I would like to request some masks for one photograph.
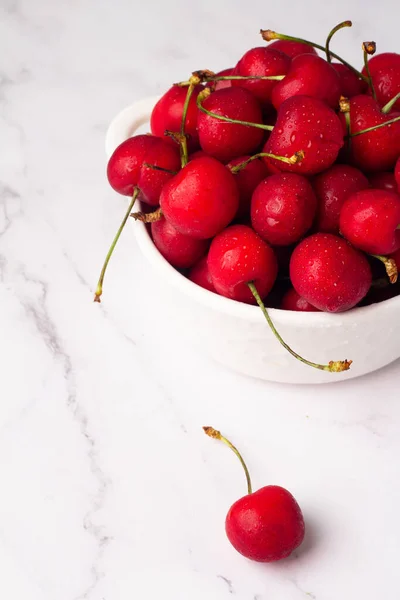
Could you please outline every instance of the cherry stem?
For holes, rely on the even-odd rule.
[[[223,76],[216,75],[214,72],[207,70],[193,72],[192,77],[188,80],[173,84],[182,87],[186,87],[192,85],[192,84],[197,85],[201,83],[214,82],[218,81],[233,80],[263,80],[280,81],[285,78],[285,75],[263,76],[254,75],[254,76],[227,75]]]
[[[398,278],[398,271],[396,261],[392,258],[380,255],[376,255],[372,254],[371,256],[379,260],[383,263],[390,282],[392,284],[396,283]]]
[[[221,433],[221,432],[209,426],[206,426],[202,428],[206,434],[210,437],[221,441],[227,445],[236,455],[239,459],[244,470],[246,478],[247,483],[248,495],[252,494],[252,487],[250,475],[246,464],[240,453],[234,445],[225,437]]]
[[[254,155],[242,162],[230,168],[230,169],[233,174],[236,174],[242,170],[251,162],[257,159],[262,157],[266,157],[278,160],[292,165],[297,163],[304,159],[305,155],[303,151],[297,151],[293,156],[289,157],[285,157],[269,153],[262,152]]]
[[[364,62],[365,68],[367,75],[368,84],[371,90],[373,98],[376,100],[377,99],[375,89],[373,84],[372,77],[370,72],[368,60],[368,56],[374,54],[376,50],[376,46],[375,42],[363,42],[362,46],[363,52]]]
[[[340,372],[349,370],[352,361],[345,360],[343,361],[330,361],[328,365],[323,365],[309,361],[301,356],[291,349],[289,345],[285,342],[276,329],[261,298],[258,293],[257,289],[254,283],[249,281],[248,286],[263,314],[274,335],[285,349],[294,357],[303,363],[311,367],[321,370],[331,372]]]
[[[162,216],[163,216],[161,208],[159,208],[154,211],[149,213],[139,212],[131,213],[130,216],[134,218],[135,221],[139,221],[145,223],[152,223],[161,220]]]
[[[211,91],[207,88],[201,92],[197,97],[197,105],[199,109],[204,113],[212,117],[229,123],[242,125],[247,126],[255,127],[261,129],[269,131],[273,131],[273,126],[262,124],[244,121],[237,120],[222,116],[207,110],[202,105],[202,101],[210,95]]]
[[[363,130],[356,132],[350,134],[351,137],[355,137],[359,135],[373,131],[382,127],[388,126],[389,125],[400,120],[400,116],[395,118],[394,118],[385,122],[372,127],[367,128]]]
[[[122,231],[128,219],[140,191],[138,187],[135,187],[133,195],[127,210],[119,228],[116,234],[107,254],[101,271],[96,290],[94,298],[94,302],[101,302],[101,298],[103,291],[103,285],[105,273],[110,259],[113,252],[118,241]]]
[[[271,30],[262,30],[261,28],[260,32],[262,36],[265,41],[270,41],[278,39],[290,41],[300,42],[304,44],[318,49],[324,52],[326,51],[326,47],[310,41],[304,39],[282,34]],[[329,51],[331,57],[333,57],[353,71],[359,77],[368,82],[368,78],[346,61],[334,52]]]
[[[189,104],[192,95],[195,88],[194,84],[190,82],[187,92],[183,108],[181,124],[180,131],[181,163],[182,168],[186,166],[188,162],[188,153],[187,140],[185,132],[185,125]]]
[[[331,54],[329,47],[330,42],[334,34],[341,29],[347,27],[352,27],[352,22],[348,20],[343,22],[342,22],[337,25],[332,29],[328,35],[326,40],[325,49],[327,60],[330,64],[332,59]]]
[[[390,112],[396,102],[396,101],[400,99],[400,92],[394,96],[382,109],[381,112],[384,114],[386,114]]]
[[[143,165],[144,166],[153,170],[155,170],[171,174],[172,175],[176,175],[178,171],[174,171],[155,165],[144,162]]]

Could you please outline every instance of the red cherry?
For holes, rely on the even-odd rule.
[[[316,312],[320,311],[311,304],[304,298],[298,294],[294,288],[290,288],[284,295],[282,299],[280,308],[284,310],[296,311],[305,312]]]
[[[227,537],[236,550],[245,557],[260,562],[271,562],[280,560],[289,556],[303,541],[305,532],[304,519],[298,504],[290,492],[279,486],[271,485],[264,487],[253,493],[241,498],[233,504],[227,515],[225,525]]]
[[[325,233],[318,233],[308,237],[299,243],[293,252],[290,265],[290,278],[297,293],[318,309],[328,312],[341,312],[351,309],[359,303],[367,293],[371,284],[371,272],[369,264],[364,255],[342,239],[334,235]]]
[[[320,57],[312,54],[302,54],[292,59],[291,65],[286,77],[275,86],[272,92],[272,104],[278,110],[284,101],[295,96],[308,96],[319,99],[327,104],[332,108],[337,108],[341,91],[340,86],[340,79],[338,74],[331,64]]]
[[[232,220],[237,212],[239,201],[239,191],[234,177],[226,167],[212,157],[202,157],[191,161],[163,187],[160,197],[160,205],[165,218],[180,232],[198,239],[205,239],[213,237],[228,225]]]
[[[396,160],[400,154],[400,121],[357,135],[353,135],[366,129],[380,125],[400,115],[394,112],[383,114],[378,104],[372,97],[365,95],[354,96],[350,101],[350,129],[352,136],[348,151],[349,161],[365,172],[390,170],[394,167]],[[346,128],[344,115],[340,114],[342,121],[345,132]]]
[[[394,173],[390,172],[378,172],[370,174],[368,178],[370,183],[371,187],[375,189],[380,189],[397,193],[398,189],[397,184]]]
[[[234,158],[254,152],[262,141],[264,133],[258,128],[225,122],[199,111],[198,120],[198,131],[201,148],[208,154],[224,162],[228,162]],[[260,105],[254,96],[248,91],[239,87],[230,87],[212,93],[202,104],[205,109],[218,115],[242,121],[258,123],[262,123],[262,117]]]
[[[400,226],[400,195],[383,190],[367,189],[351,195],[343,205],[340,216],[340,229],[342,234],[356,247],[370,254],[385,255],[395,252],[400,246],[400,230],[396,228]]]
[[[265,298],[271,289],[277,276],[277,261],[273,250],[250,228],[244,225],[232,225],[215,237],[211,244],[208,256],[208,266],[213,283],[218,293],[226,297],[242,302],[251,304],[256,302],[247,284],[253,281],[260,296]]]
[[[155,222],[151,223],[151,232],[154,243],[157,248],[166,260],[173,266],[179,269],[188,268],[192,266],[207,252],[208,246],[207,240],[201,240],[190,237],[181,233],[170,223],[163,217]]]
[[[254,76],[269,76],[286,75],[289,69],[291,62],[289,57],[278,50],[263,46],[251,49],[245,53],[236,66],[234,74],[245,77]],[[271,101],[271,94],[273,89],[278,82],[274,80],[232,80],[232,85],[244,88],[252,92],[257,99],[263,104],[269,104]]]
[[[193,282],[202,287],[212,292],[216,292],[215,288],[212,281],[208,267],[208,257],[204,256],[191,268],[188,274],[188,278]]]
[[[333,110],[320,100],[304,96],[296,96],[285,101],[279,109],[276,124],[263,150],[281,156],[290,157],[300,150],[304,151],[305,155],[304,159],[292,165],[273,159],[265,159],[267,164],[271,164],[282,171],[290,171],[301,174],[316,174],[328,168],[334,163],[343,144],[343,130],[339,119]]]
[[[206,87],[208,87],[215,91],[222,89],[227,88],[232,86],[232,80],[226,79],[216,81],[211,81],[206,84]],[[218,77],[229,76],[234,74],[235,68],[227,68],[216,73],[215,76]]]
[[[240,219],[250,214],[250,205],[252,195],[257,186],[268,174],[268,170],[264,162],[259,159],[254,160],[250,162],[242,169],[237,172],[232,171],[235,166],[239,165],[251,157],[247,155],[232,160],[227,166],[234,174],[236,182],[238,186],[240,195],[239,200],[239,208],[236,217]]]
[[[225,529],[228,539],[236,550],[245,557],[260,562],[271,562],[280,560],[290,555],[303,541],[305,532],[305,526],[301,509],[290,492],[280,486],[268,485],[253,493],[249,471],[241,455],[235,446],[218,431],[210,427],[203,427],[205,433],[210,437],[223,441],[238,456],[246,476],[248,495],[241,498],[232,505],[226,517],[225,524]]]
[[[317,200],[311,185],[305,177],[291,173],[279,173],[266,178],[258,185],[254,192],[251,203],[251,219],[254,230],[266,241],[273,245],[280,246],[286,246],[298,241],[307,231],[311,226],[316,212]]]
[[[173,85],[159,100],[154,107],[150,119],[151,132],[155,135],[167,140],[171,145],[176,145],[175,141],[164,135],[165,130],[176,132],[180,131],[183,113],[183,109],[185,102],[188,88],[177,85]],[[188,136],[188,148],[190,152],[198,147],[197,120],[198,109],[196,103],[196,99],[203,86],[196,85],[190,99],[185,121],[185,132]]]
[[[208,157],[209,155],[205,152],[202,150],[197,150],[189,155],[189,161],[190,161],[196,158],[204,157]]]
[[[292,58],[301,54],[312,54],[317,55],[317,51],[312,47],[308,45],[301,42],[284,40],[276,40],[268,45],[267,47],[270,51],[270,49],[278,50],[283,53]]]
[[[154,165],[173,172],[179,171],[181,164],[178,146],[172,146],[166,141],[158,137],[149,135],[139,135],[127,139],[116,148],[109,160],[107,168],[107,175],[110,185],[120,194],[132,196],[135,185],[140,188],[139,199],[153,206],[158,205],[161,188],[173,177],[173,173],[152,169],[144,164]]]
[[[397,184],[399,193],[400,191],[400,157],[399,157],[396,163],[395,170],[395,177]]]
[[[339,233],[339,223],[340,213],[343,203],[352,193],[369,187],[369,182],[363,173],[357,169],[348,165],[335,164],[324,172],[314,177],[312,184],[318,199],[318,203],[316,223],[316,229],[321,232]]]
[[[340,87],[341,95],[347,98],[351,98],[354,96],[366,93],[368,89],[368,84],[364,80],[357,76],[355,72],[347,66],[341,63],[331,63],[333,68],[335,69],[339,76],[340,80]]]
[[[400,54],[392,53],[382,53],[374,55],[368,62],[368,65],[379,104],[383,106],[393,98],[400,92]],[[395,102],[395,109],[400,110],[400,99]],[[362,73],[366,74],[365,66]]]

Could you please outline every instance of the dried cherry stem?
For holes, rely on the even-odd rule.
[[[329,48],[330,42],[334,34],[341,29],[347,27],[352,27],[352,22],[349,20],[342,22],[337,25],[332,29],[328,35],[326,40],[325,49],[327,60],[330,64],[332,59],[330,50]]]
[[[320,364],[309,361],[301,356],[291,349],[289,345],[285,342],[276,329],[261,298],[258,293],[257,289],[254,282],[248,282],[248,286],[262,312],[267,322],[273,333],[283,347],[294,357],[303,363],[311,367],[321,370],[331,372],[341,372],[349,370],[352,360],[334,361],[330,361],[329,364],[325,365]]]
[[[379,260],[383,263],[390,282],[392,284],[396,283],[398,278],[398,271],[396,261],[392,258],[380,255],[372,255],[371,256]]]
[[[246,464],[240,453],[237,449],[227,438],[222,435],[220,431],[216,430],[212,427],[206,426],[202,428],[206,434],[210,437],[221,441],[227,445],[237,456],[244,470],[246,478],[248,494],[252,494],[252,487],[250,475]]]
[[[197,105],[199,109],[204,113],[212,117],[223,121],[228,123],[237,124],[254,127],[265,130],[272,131],[274,126],[268,125],[238,120],[222,116],[207,110],[202,106],[202,102],[211,94],[211,90],[209,88],[205,88],[197,97]]]
[[[101,298],[103,291],[103,286],[104,278],[108,264],[123,229],[127,221],[140,191],[138,187],[135,187],[133,195],[127,210],[119,228],[110,247],[105,259],[100,275],[97,285],[95,294],[94,298],[94,302],[101,302]]]
[[[310,41],[300,38],[282,34],[271,30],[262,30],[261,28],[260,32],[264,40],[268,42],[274,40],[278,39],[290,41],[300,42],[312,47],[316,48],[324,52],[326,51],[326,47]],[[338,55],[330,50],[330,56],[335,58],[354,72],[359,77],[367,81],[368,81],[367,77]]]
[[[384,114],[386,114],[390,112],[394,105],[400,98],[400,92],[394,96],[382,109],[381,112]]]
[[[177,171],[174,171],[155,165],[144,162],[143,165],[144,166],[153,170],[155,170],[175,175],[177,174]]]
[[[130,216],[134,218],[135,221],[139,221],[145,223],[152,223],[161,220],[162,216],[163,216],[161,208],[159,208],[154,211],[149,213],[139,212],[131,213]]]
[[[360,131],[353,133],[350,134],[351,137],[355,137],[359,135],[373,131],[382,127],[385,127],[400,120],[400,116],[397,117],[389,120],[384,123],[379,124],[375,126],[370,127]]]
[[[346,129],[347,149],[350,150],[351,144],[351,129],[350,106],[350,102],[348,98],[341,96],[339,100],[339,104],[340,112],[344,114],[345,121],[346,125]]]
[[[371,90],[373,98],[376,100],[376,92],[374,87],[372,78],[369,67],[368,60],[368,56],[375,54],[376,50],[376,46],[375,42],[371,41],[372,42],[363,42],[362,46],[363,52],[364,62],[365,68],[367,75],[368,80],[368,84]]]
[[[266,157],[281,161],[292,165],[297,163],[304,159],[305,155],[304,151],[299,151],[290,157],[285,157],[269,153],[264,152],[258,153],[254,155],[242,162],[230,168],[231,172],[235,174],[239,172],[245,168],[249,163],[259,158]]]

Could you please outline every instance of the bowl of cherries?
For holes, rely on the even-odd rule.
[[[239,372],[267,380],[296,383],[318,383],[339,381],[377,370],[400,357],[400,283],[396,280],[400,261],[400,53],[377,53],[375,42],[360,43],[360,71],[330,49],[333,33],[352,24],[345,20],[330,31],[325,46],[269,30],[261,30],[262,44],[247,51],[233,67],[216,73],[209,70],[194,71],[189,78],[176,83],[160,97],[145,99],[126,108],[111,121],[106,138],[108,181],[115,191],[128,197],[129,205],[104,262],[94,299],[100,302],[105,274],[111,254],[127,221],[132,220],[140,249],[162,283],[162,310],[182,334],[182,343],[194,343],[218,361]],[[146,134],[137,134],[138,127],[148,123]]]

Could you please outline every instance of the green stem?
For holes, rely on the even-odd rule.
[[[304,152],[300,151],[296,153],[291,157],[285,157],[277,155],[270,153],[261,152],[254,155],[242,162],[230,168],[231,172],[235,174],[239,172],[245,168],[249,163],[259,158],[266,157],[274,159],[290,164],[295,164],[300,161],[305,157]]]
[[[280,81],[284,79],[286,75],[266,76],[243,76],[229,75],[227,76],[222,76],[208,77],[204,80],[207,82],[215,81],[230,80],[263,80]]]
[[[260,296],[254,283],[250,282],[248,286],[262,312],[267,322],[273,333],[283,347],[294,357],[303,363],[311,367],[321,370],[331,372],[340,372],[348,370],[353,362],[348,360],[340,361],[330,361],[328,365],[323,365],[309,361],[301,356],[291,349],[289,345],[285,342],[276,329]]]
[[[375,50],[375,46],[374,42],[364,42],[362,45],[363,52],[364,64],[367,75],[368,84],[371,90],[373,98],[376,100],[377,99],[375,89],[373,83],[372,77],[370,71],[368,61],[368,56],[374,54]]]
[[[331,53],[329,48],[330,42],[334,34],[341,29],[345,27],[350,27],[352,26],[352,22],[348,20],[343,22],[342,22],[337,25],[332,29],[328,35],[326,40],[325,49],[327,60],[330,64],[332,59]]]
[[[235,453],[239,460],[244,470],[246,478],[248,494],[252,494],[252,487],[250,475],[246,464],[240,453],[234,445],[225,437],[221,433],[221,432],[209,426],[205,426],[207,427],[203,427],[204,432],[210,437],[221,441],[225,444]]]
[[[110,259],[116,245],[118,241],[122,231],[127,221],[140,191],[138,187],[135,187],[133,195],[128,208],[123,219],[121,224],[116,234],[107,254],[101,271],[96,290],[94,298],[94,302],[101,302],[101,296],[103,292],[103,285],[105,273]]]
[[[300,42],[325,52],[326,48],[323,46],[310,41],[304,39],[278,33],[271,30],[260,30],[261,35],[265,41],[271,41],[277,39]],[[345,65],[361,78],[368,81],[367,77],[338,55],[331,51],[330,52],[330,56],[336,58],[340,62]]]
[[[395,96],[382,108],[381,112],[384,114],[386,114],[390,112],[394,105],[400,98],[400,92]]]
[[[212,117],[229,123],[242,125],[247,126],[255,127],[261,129],[269,131],[273,131],[273,126],[256,123],[244,121],[237,120],[222,116],[207,110],[202,104],[203,99],[207,96],[203,96],[204,92],[201,92],[197,98],[197,105],[200,110],[204,113]]]
[[[188,162],[188,153],[187,140],[185,132],[185,125],[189,104],[192,95],[195,88],[195,85],[191,83],[188,88],[183,108],[181,124],[180,131],[181,138],[180,142],[181,154],[181,164],[182,168],[186,166]]]
[[[363,130],[354,133],[350,133],[351,137],[355,137],[359,135],[373,131],[380,128],[385,127],[400,120],[400,116],[395,118],[394,118],[385,122],[372,127],[367,128]]]

